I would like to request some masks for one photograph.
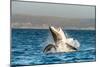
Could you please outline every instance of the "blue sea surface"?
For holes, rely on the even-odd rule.
[[[47,29],[12,29],[11,42],[11,65],[31,65],[50,64],[67,63],[85,62],[97,61],[96,60],[96,34],[95,30],[64,30],[65,34],[68,34],[70,38],[71,37],[76,39],[80,42],[80,46],[79,51],[66,53],[61,53],[47,54],[43,53],[43,49],[50,43],[53,43],[53,39],[51,34],[49,30]]]

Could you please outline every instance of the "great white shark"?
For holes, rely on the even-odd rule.
[[[51,33],[54,40],[54,44],[48,44],[45,48],[43,52],[49,53],[62,52],[70,52],[77,51],[80,45],[80,43],[75,39],[68,37],[68,35],[65,36],[65,34],[62,29],[61,27],[56,27],[58,28],[51,26],[49,28]]]

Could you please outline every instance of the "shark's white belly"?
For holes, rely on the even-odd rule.
[[[69,52],[76,51],[70,48],[63,42],[60,43],[57,43],[57,50],[56,48],[57,52]]]

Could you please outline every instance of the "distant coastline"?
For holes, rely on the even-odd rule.
[[[67,18],[63,17],[49,16],[36,16],[24,15],[20,14],[22,15],[16,14],[17,15],[13,15],[11,21],[11,28],[24,29],[48,29],[50,25],[51,26],[63,27],[63,29],[67,29],[78,30],[95,30],[95,26],[96,22],[95,24],[95,18]]]

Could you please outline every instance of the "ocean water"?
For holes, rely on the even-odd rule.
[[[68,63],[86,62],[88,62],[96,61],[96,37],[95,39],[96,35],[95,30],[64,30],[65,34],[67,34],[71,37],[72,37],[76,39],[80,42],[80,46],[79,51],[67,53],[61,53],[47,54],[43,53],[43,49],[50,43],[53,43],[53,41],[50,31],[47,29],[12,29],[11,42],[11,65],[19,66],[22,65],[30,65],[51,64]]]

